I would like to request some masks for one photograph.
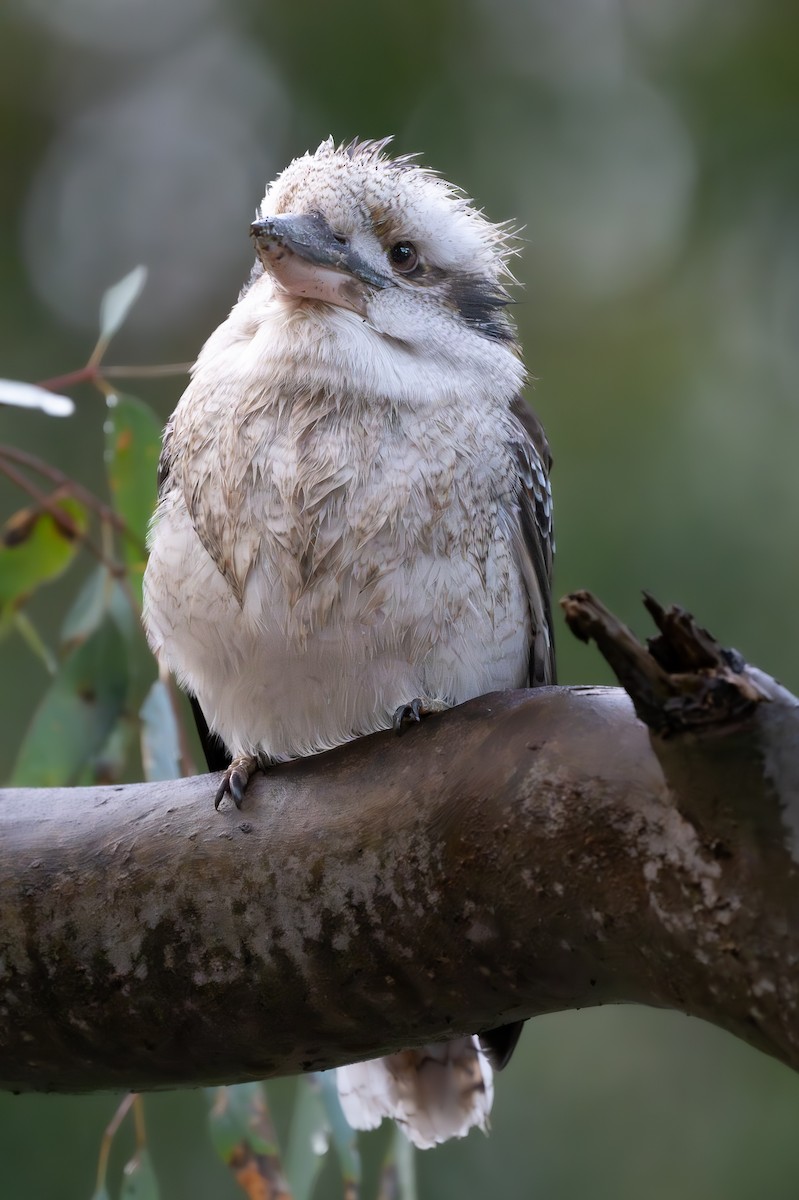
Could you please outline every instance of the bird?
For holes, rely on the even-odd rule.
[[[510,307],[517,236],[511,224],[493,224],[462,191],[411,155],[390,155],[390,138],[337,144],[330,138],[291,162],[268,187],[251,226],[256,262],[230,313],[201,348],[188,385],[164,431],[144,588],[144,623],[150,647],[191,698],[210,769],[225,771],[214,801],[243,804],[249,779],[257,769],[318,753],[381,729],[402,730],[427,716],[491,691],[555,683],[551,582],[554,549],[549,447],[542,425],[523,399],[527,376]],[[495,1070],[505,1065],[519,1037],[520,1021],[496,1029],[338,1069],[338,1089],[345,1114],[354,1128],[372,1128],[389,1116],[422,1149],[488,1125]]]

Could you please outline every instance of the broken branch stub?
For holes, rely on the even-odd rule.
[[[751,716],[758,704],[770,698],[747,671],[745,662],[737,651],[724,648],[679,605],[665,609],[650,595],[644,592],[644,602],[660,631],[658,636],[649,639],[646,646],[589,591],[577,591],[560,601],[568,624],[573,633],[584,642],[593,639],[632,700],[638,715],[660,738],[678,733],[737,724]]]

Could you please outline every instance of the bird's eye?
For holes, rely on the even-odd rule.
[[[392,263],[397,270],[403,273],[409,273],[414,270],[418,263],[419,259],[418,253],[414,245],[408,241],[399,241],[392,246],[389,251],[389,257]]]

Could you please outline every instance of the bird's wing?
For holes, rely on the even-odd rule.
[[[174,421],[174,414],[169,417],[163,432],[161,450],[157,470],[157,493],[159,501],[163,499],[171,483],[173,453],[172,448]]]
[[[197,731],[209,772],[226,771],[232,761],[232,756],[221,739],[210,730],[204,714],[197,698],[192,694],[187,692],[191,707]]]
[[[210,730],[204,714],[196,697],[187,691],[199,739],[210,772],[225,771],[231,762],[231,756],[221,739]],[[173,452],[172,447],[173,422],[174,418],[170,417],[164,430],[157,474],[158,500],[162,501],[172,483]]]
[[[518,433],[512,442],[511,449],[517,465],[519,485],[518,497],[519,519],[517,550],[530,604],[533,634],[530,656],[529,686],[555,684],[556,669],[551,607],[551,591],[554,545],[552,500],[549,476],[552,461],[548,443],[542,425],[520,395],[511,407]]]
[[[530,652],[529,686],[555,684],[556,669],[551,610],[551,587],[554,546],[552,504],[549,476],[552,461],[548,443],[541,423],[519,395],[512,406],[512,414],[515,419],[515,435],[510,446],[517,466],[519,515],[517,550],[530,606],[533,635]],[[494,1070],[500,1070],[509,1062],[518,1040],[524,1022],[517,1021],[480,1033],[480,1044]]]

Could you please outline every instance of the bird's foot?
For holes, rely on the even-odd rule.
[[[251,777],[258,768],[258,761],[255,756],[243,754],[234,758],[227,769],[215,797],[215,809],[218,809],[221,802],[226,794],[230,795],[237,809],[241,807],[245,792]]]
[[[402,734],[407,726],[412,723],[420,723],[422,718],[431,714],[445,711],[449,707],[444,701],[436,700],[423,700],[418,697],[407,703],[399,706],[394,712],[392,722],[392,729],[398,736]]]

